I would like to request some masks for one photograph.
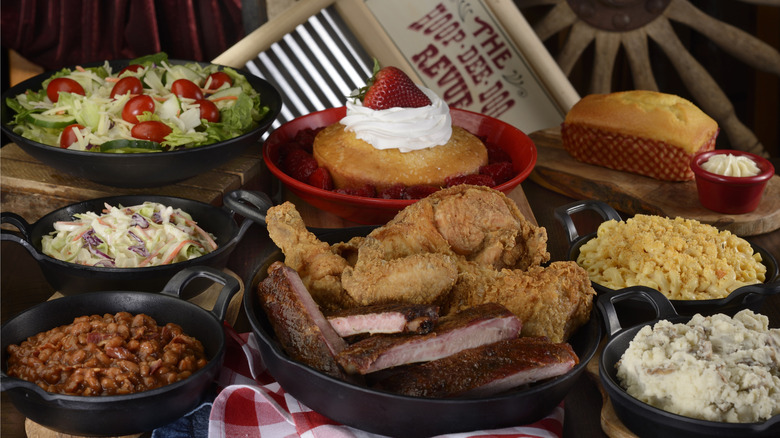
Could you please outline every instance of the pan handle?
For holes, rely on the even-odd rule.
[[[780,282],[769,284],[753,284],[740,287],[733,291],[726,297],[718,301],[719,305],[725,305],[743,298],[751,294],[768,296],[780,293]]]
[[[199,277],[203,277],[224,285],[210,312],[221,322],[224,322],[231,298],[240,290],[240,285],[237,279],[215,268],[204,266],[194,266],[183,269],[171,278],[171,279],[165,286],[161,293],[167,295],[180,298],[185,286],[192,280]]]
[[[578,201],[558,207],[554,211],[554,216],[566,230],[569,246],[573,245],[579,237],[576,227],[572,219],[571,215],[575,213],[587,210],[591,210],[596,212],[601,216],[604,221],[611,220],[621,221],[622,219],[618,213],[609,205],[601,201],[593,200],[585,200],[583,201]]]
[[[599,311],[604,321],[608,334],[610,337],[622,330],[617,313],[615,308],[615,304],[621,301],[629,299],[636,299],[648,302],[653,308],[656,315],[656,319],[666,319],[674,317],[678,315],[670,301],[660,292],[654,289],[643,286],[634,286],[617,290],[602,294],[598,297],[596,304]]]
[[[47,392],[36,384],[25,380],[9,376],[3,371],[0,375],[0,392],[4,392],[12,389],[19,388],[25,391],[33,392],[45,401],[55,401],[59,398],[58,394]]]
[[[31,225],[22,217],[14,213],[8,212],[2,212],[0,215],[0,223],[8,223],[18,228],[22,236],[20,237],[14,233],[3,229],[0,233],[0,240],[5,241],[12,241],[22,246],[37,260],[41,260],[41,253],[34,247],[30,241],[30,229]]]
[[[10,224],[19,229],[25,240],[30,241],[30,229],[31,225],[21,216],[17,214],[10,212],[0,212],[0,223],[6,223]]]
[[[266,225],[266,212],[273,204],[269,196],[262,192],[258,192],[238,189],[227,193],[223,198],[223,202],[227,207],[243,216],[252,220],[262,225]]]

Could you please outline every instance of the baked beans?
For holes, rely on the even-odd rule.
[[[179,325],[171,323],[161,326],[150,316],[143,314],[133,315],[127,312],[119,312],[114,315],[108,314],[76,317],[73,322],[35,335],[20,343],[8,346],[7,374],[36,384],[48,392],[72,395],[94,396],[128,394],[156,388],[185,379],[208,363],[200,341],[184,333]]]

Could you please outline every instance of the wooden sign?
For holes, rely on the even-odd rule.
[[[298,2],[252,33],[217,58],[212,62],[246,69],[274,83],[285,97],[285,106],[277,124],[298,116],[322,109],[344,105],[347,96],[370,76],[374,57],[383,65],[395,65],[407,72],[418,83],[435,91],[452,107],[465,109],[499,118],[527,132],[558,126],[579,96],[512,1],[475,0],[308,0]]]

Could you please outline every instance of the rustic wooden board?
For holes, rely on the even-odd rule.
[[[221,166],[197,176],[172,185],[149,188],[118,188],[103,185],[69,175],[44,164],[28,155],[14,143],[6,145],[0,149],[0,210],[19,214],[31,223],[49,212],[73,203],[106,196],[136,194],[148,194],[173,196],[196,200],[215,205],[221,205],[223,196],[228,192],[240,188],[245,188],[251,183],[257,181],[263,172],[264,166],[259,144],[256,148],[251,148],[239,157]]]
[[[603,431],[611,438],[636,438],[637,436],[623,424],[621,420],[618,418],[613,406],[611,400],[602,385],[599,376],[599,358],[606,341],[607,340],[603,340],[596,353],[586,367],[586,371],[590,378],[594,379],[602,396],[603,403],[602,407],[600,420]]]
[[[536,132],[529,135],[535,142],[538,153],[537,163],[530,177],[532,181],[557,192],[578,199],[596,199],[607,203],[619,211],[629,214],[648,214],[695,219],[742,236],[763,234],[780,228],[780,176],[776,175],[770,179],[761,202],[755,211],[739,215],[731,215],[714,212],[703,207],[699,202],[695,182],[666,182],[626,172],[618,171],[576,161],[562,148],[560,137],[560,129],[556,127]]]

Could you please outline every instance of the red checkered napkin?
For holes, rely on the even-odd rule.
[[[379,436],[343,425],[313,411],[285,392],[269,374],[262,363],[254,335],[250,333],[239,334],[226,324],[225,329],[228,339],[225,363],[218,379],[219,386],[223,388],[214,401],[209,420],[209,438],[257,437],[360,438],[373,438]],[[443,438],[484,438],[489,437],[558,438],[562,437],[564,409],[563,402],[546,417],[530,425],[483,431],[442,435]]]

